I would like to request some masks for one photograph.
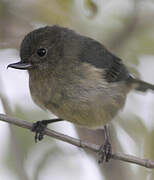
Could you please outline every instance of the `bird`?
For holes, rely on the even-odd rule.
[[[28,70],[29,76],[29,85],[30,91],[33,101],[43,109],[51,112],[59,118],[55,119],[38,121],[33,124],[33,131],[35,131],[35,140],[42,140],[44,135],[44,131],[49,123],[66,120],[79,126],[91,129],[99,129],[104,127],[105,133],[105,143],[102,145],[104,154],[102,157],[105,161],[109,161],[111,154],[111,145],[109,141],[109,137],[107,128],[107,124],[122,110],[125,104],[127,96],[130,91],[135,90],[142,92],[146,92],[148,90],[154,90],[154,85],[143,81],[133,76],[129,71],[120,58],[111,53],[103,44],[89,37],[81,35],[73,30],[56,25],[51,26],[47,26],[36,29],[26,35],[23,40],[20,47],[20,55],[21,61],[7,65],[9,67],[22,70]]]

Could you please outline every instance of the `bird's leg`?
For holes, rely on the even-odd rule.
[[[39,141],[37,140],[41,141],[42,140],[44,136],[44,132],[48,124],[60,121],[63,121],[63,119],[51,119],[47,120],[44,120],[38,121],[35,123],[33,123],[32,131],[35,132],[35,142]]]
[[[105,125],[104,128],[105,141],[103,145],[101,145],[99,153],[100,157],[101,156],[99,160],[99,163],[103,163],[104,161],[107,162],[110,160],[112,153],[111,142],[110,144],[109,138],[110,140],[109,135],[109,131],[107,125]]]

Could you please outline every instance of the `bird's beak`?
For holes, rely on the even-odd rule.
[[[7,68],[11,67],[12,68],[23,70],[27,70],[31,68],[32,68],[32,64],[30,63],[28,63],[21,61],[20,62],[14,63],[8,65]]]

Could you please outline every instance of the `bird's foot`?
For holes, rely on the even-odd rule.
[[[109,132],[108,127],[106,124],[104,127],[105,143],[102,145],[101,146],[99,152],[100,158],[98,162],[101,163],[105,162],[103,161],[107,162],[111,159],[112,153],[112,149],[111,144],[109,140],[110,139],[109,136]]]
[[[33,123],[32,131],[35,132],[35,139],[34,137],[36,144],[38,140],[41,141],[43,139],[45,130],[47,126],[47,124],[43,119],[42,121],[38,121],[35,123]]]
[[[100,158],[98,162],[99,163],[107,162],[111,159],[112,153],[112,148],[110,143],[107,139],[103,145],[101,145],[99,152]]]
[[[45,130],[46,129],[48,124],[60,121],[62,121],[64,120],[59,118],[57,119],[52,119],[46,120],[38,121],[35,123],[33,123],[32,130],[34,133],[35,131],[35,142],[39,141],[37,140],[41,141],[42,140],[44,136]]]

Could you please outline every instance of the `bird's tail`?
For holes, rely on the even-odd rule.
[[[143,81],[138,79],[136,79],[132,77],[129,79],[129,81],[130,83],[133,88],[134,89],[138,91],[145,92],[148,90],[150,90],[154,91],[154,85]]]

